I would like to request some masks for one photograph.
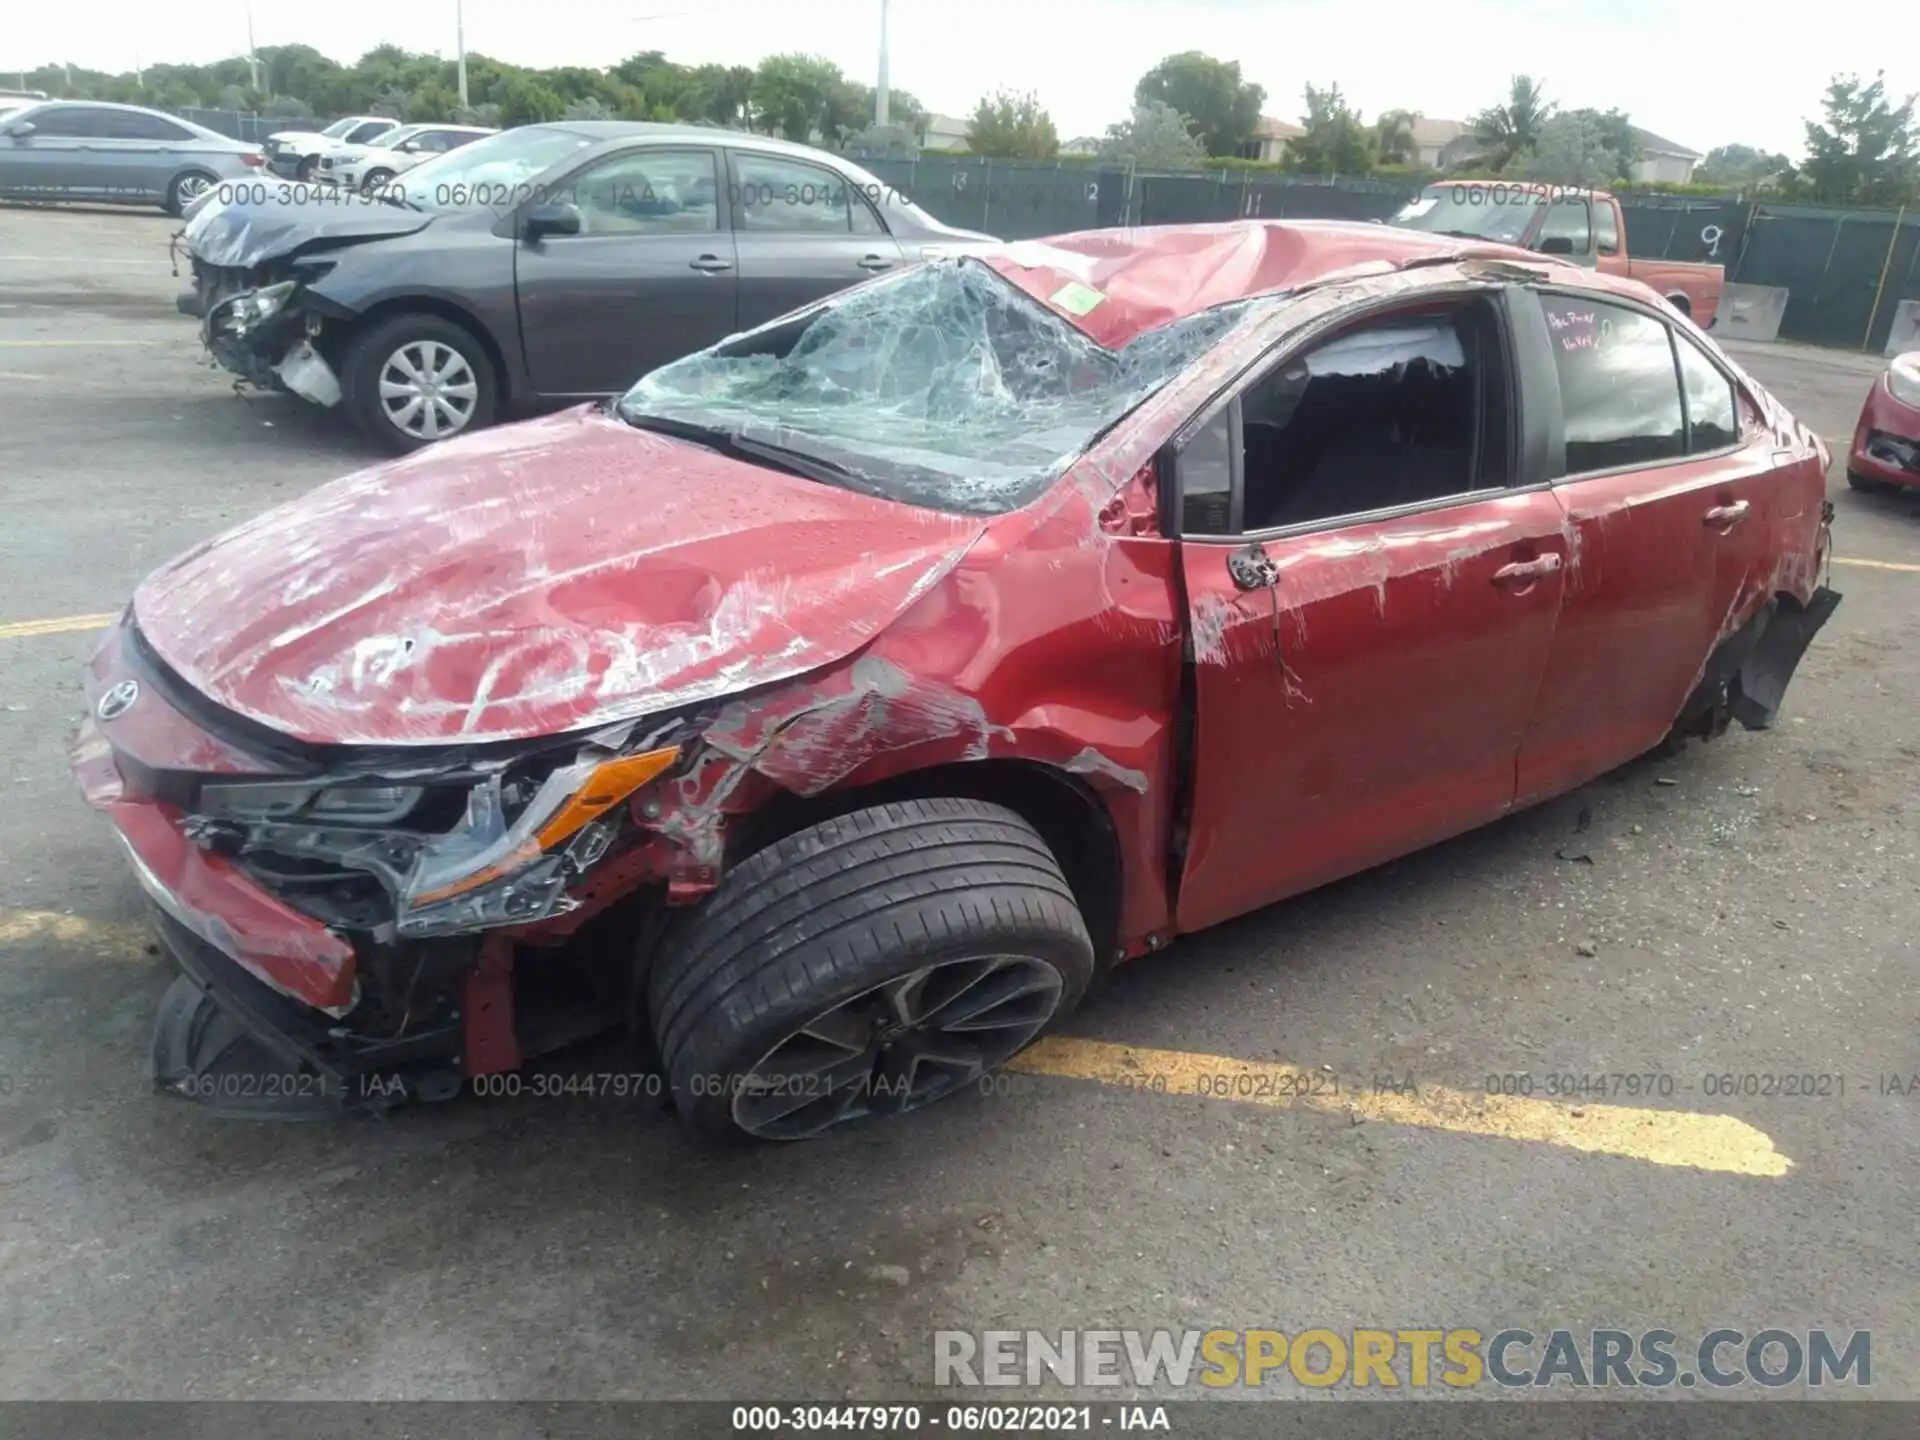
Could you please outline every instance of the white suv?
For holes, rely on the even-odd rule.
[[[409,124],[377,137],[372,145],[341,148],[321,160],[318,178],[330,179],[340,187],[358,190],[374,190],[413,166],[497,131],[492,128],[449,124]]]
[[[269,134],[263,146],[269,167],[278,173],[302,180],[314,179],[322,158],[343,146],[366,144],[397,127],[400,122],[380,116],[358,115],[340,118],[319,132],[289,130]]]

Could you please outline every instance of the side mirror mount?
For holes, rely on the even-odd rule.
[[[1537,248],[1542,254],[1571,255],[1576,253],[1572,236],[1562,235],[1545,236]]]
[[[580,234],[582,229],[582,214],[575,205],[563,203],[548,203],[531,206],[522,220],[522,236],[526,243],[534,243],[553,235],[567,236]]]
[[[30,120],[23,119],[6,126],[2,127],[7,134],[16,139],[25,140],[33,134],[37,128]]]

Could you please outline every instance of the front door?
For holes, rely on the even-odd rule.
[[[1527,404],[1552,409],[1564,455],[1553,466],[1572,544],[1563,608],[1551,659],[1520,757],[1517,797],[1524,804],[1584,782],[1648,750],[1663,738],[1699,679],[1709,654],[1768,597],[1774,502],[1772,441],[1756,417],[1745,415],[1733,382],[1704,351],[1649,310],[1548,291],[1515,307],[1531,307],[1553,357],[1547,374],[1529,377]]]
[[[35,127],[27,136],[12,133],[0,138],[0,192],[17,197],[52,201],[106,197],[110,192],[110,174],[116,158],[100,148],[99,137],[107,127],[110,112],[91,106],[62,105],[32,111],[20,117]]]
[[[737,278],[733,240],[723,214],[718,158],[712,149],[631,149],[596,161],[540,198],[575,204],[582,217],[581,232],[516,244],[516,285],[523,347],[533,387],[545,396],[584,396],[623,392],[647,371],[725,338],[737,328]]]
[[[740,328],[747,329],[905,263],[904,251],[888,233],[868,197],[838,173],[816,164],[744,148],[729,151],[735,236],[740,269]]]
[[[1181,931],[1197,929],[1494,819],[1512,805],[1516,754],[1550,649],[1566,559],[1561,510],[1546,487],[1517,488],[1502,305],[1484,293],[1456,301],[1448,311],[1374,318],[1274,367],[1193,432],[1176,459],[1196,713],[1190,817],[1176,917]]]

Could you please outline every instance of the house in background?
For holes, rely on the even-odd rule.
[[[935,113],[928,116],[926,132],[920,147],[923,151],[948,152],[965,152],[968,148],[969,119]]]
[[[1413,163],[1425,169],[1444,170],[1464,163],[1473,157],[1474,143],[1469,129],[1463,122],[1450,119],[1421,116],[1415,119],[1412,129],[1415,151]]]
[[[1101,143],[1100,137],[1087,135],[1075,137],[1061,144],[1057,153],[1068,156],[1093,156],[1098,154]]]
[[[1704,158],[1701,154],[1638,127],[1630,127],[1639,153],[1633,167],[1633,177],[1636,182],[1685,184],[1691,181],[1694,168]]]
[[[1284,160],[1288,142],[1305,134],[1303,126],[1282,119],[1263,115],[1256,126],[1254,140],[1241,147],[1239,153],[1241,158],[1272,163]]]

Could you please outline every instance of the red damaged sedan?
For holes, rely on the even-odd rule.
[[[1920,350],[1895,357],[1874,385],[1862,409],[1849,452],[1847,472],[1851,486],[1866,492],[1888,492],[1907,487],[1920,487]]]
[[[625,1023],[656,1050],[663,1090],[701,1132],[794,1140],[963,1088],[1069,1012],[1102,969],[1194,931],[1493,820],[1675,739],[1771,725],[1795,665],[1840,598],[1816,581],[1829,543],[1825,447],[1696,328],[1638,285],[1503,247],[1363,225],[1251,223],[1079,234],[935,261],[871,281],[651,373],[620,400],[467,437],[338,481],[208,542],[146,580],[93,659],[76,776],[117,830],[179,970],[152,1042],[156,1083],[230,1111],[292,1111],[439,1098],[597,1028]]]

